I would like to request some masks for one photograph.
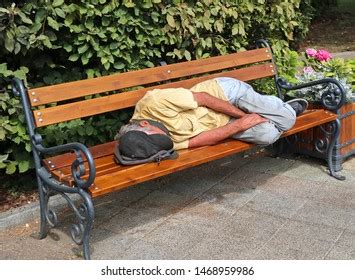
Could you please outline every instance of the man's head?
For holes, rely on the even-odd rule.
[[[122,126],[115,139],[119,141],[118,151],[121,156],[134,160],[148,159],[162,151],[169,151],[173,149],[173,142],[169,136],[169,132],[165,126],[159,122],[147,119],[141,120],[131,120],[129,124]]]
[[[115,137],[115,140],[120,140],[121,137],[125,134],[130,131],[140,131],[144,132],[149,135],[158,134],[170,136],[168,129],[161,123],[160,122],[148,119],[144,119],[136,120],[133,119],[127,124],[121,127],[119,131]]]

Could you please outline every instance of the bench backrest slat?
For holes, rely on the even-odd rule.
[[[264,64],[258,64],[245,68],[212,74],[190,79],[173,82],[140,89],[87,100],[79,101],[57,106],[40,109],[34,111],[35,125],[39,127],[71,120],[117,110],[134,106],[137,102],[149,90],[156,88],[168,88],[179,87],[190,88],[195,84],[204,80],[223,76],[236,78],[243,81],[247,81],[267,77],[275,76],[275,70],[272,63],[266,63]]]
[[[136,86],[140,86],[195,75],[241,66],[253,63],[271,60],[271,55],[268,48],[263,48],[259,49],[241,52],[232,54],[185,62],[134,71],[124,73],[120,73],[107,76],[65,83],[37,88],[29,89],[29,98],[32,106],[37,106],[50,103],[106,92],[123,89]]]

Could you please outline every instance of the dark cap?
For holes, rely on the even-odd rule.
[[[148,119],[135,119],[134,122],[146,121],[150,124],[162,130],[166,134],[148,134],[139,130],[131,130],[120,136],[118,145],[114,153],[116,162],[125,165],[131,165],[152,162],[159,162],[165,159],[174,159],[178,157],[178,155],[173,147],[174,145],[168,130],[162,123]]]
[[[133,159],[145,159],[150,157],[154,155],[163,150],[167,151],[173,149],[173,142],[169,136],[160,134],[153,134],[149,135],[144,132],[140,131],[130,131],[121,136],[119,143],[119,148],[120,154],[126,157]]]

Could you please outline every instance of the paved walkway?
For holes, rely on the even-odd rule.
[[[346,59],[355,59],[355,51],[347,51],[349,52],[333,53],[332,52],[332,57],[334,57]]]
[[[96,218],[91,243],[92,259],[355,259],[355,158],[345,163],[342,173],[348,177],[344,183],[327,176],[325,166],[314,160],[294,158],[289,159],[252,156],[242,158],[240,154],[130,188],[124,191],[96,200]],[[62,222],[58,229],[54,229],[45,240],[37,240],[31,236],[38,228],[38,221],[34,220],[25,225],[0,231],[0,259],[76,259],[78,249],[69,236],[71,215],[67,212],[60,215]]]

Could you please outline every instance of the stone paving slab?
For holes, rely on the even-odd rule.
[[[215,233],[210,235],[206,238],[200,242],[194,247],[189,252],[185,257],[187,259],[202,259],[217,260],[224,259],[228,260],[233,259],[248,259],[252,258],[253,253],[256,249],[262,242],[259,240],[248,240],[246,237],[237,235],[228,236]]]
[[[329,252],[326,256],[325,259],[334,259],[343,260],[350,259],[354,260],[355,258],[355,234],[353,233],[346,233],[345,231],[345,233],[341,235],[339,239],[334,246]]]
[[[327,204],[320,203],[316,201],[309,201],[291,218],[299,221],[307,222],[329,226],[344,229],[348,226],[350,222],[353,215],[355,215],[354,208],[344,206],[344,207]]]
[[[284,195],[276,194],[269,192],[261,192],[257,195],[245,205],[246,209],[250,209],[259,212],[264,213],[278,217],[287,218],[291,218],[293,214],[303,207],[306,201],[302,198],[296,197],[291,197]]]
[[[347,180],[342,182],[329,177],[324,164],[317,160],[313,161],[305,158],[283,158],[259,157],[252,154],[248,156],[236,155],[163,177],[95,200],[96,219],[91,239],[92,259],[355,259],[355,182],[355,158],[350,160],[344,164],[344,169],[341,173],[347,175]],[[0,259],[80,259],[80,249],[71,239],[69,234],[73,216],[68,210],[59,215],[61,222],[58,228],[52,229],[49,236],[41,241],[31,236],[38,230],[38,219],[30,219],[19,226],[0,230]]]

